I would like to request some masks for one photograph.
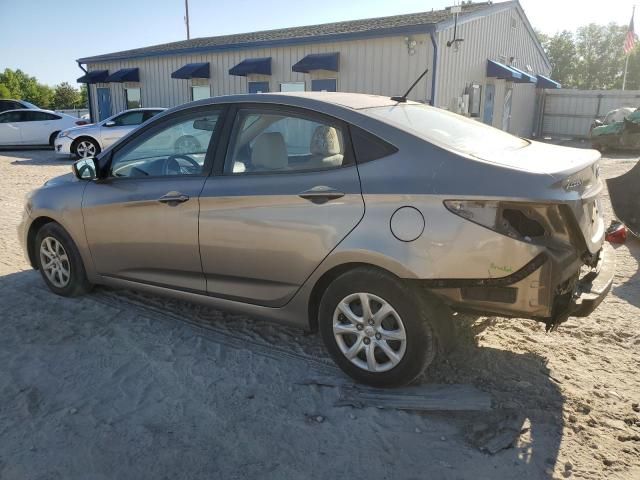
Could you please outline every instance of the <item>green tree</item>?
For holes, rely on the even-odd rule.
[[[70,109],[80,107],[81,99],[81,93],[67,82],[63,82],[55,87],[54,91],[53,102],[54,108],[59,109]]]
[[[88,91],[87,86],[86,84],[82,84],[80,88],[80,93],[81,97],[80,106],[82,108],[88,108],[89,105],[88,100]]]
[[[11,93],[7,86],[1,83],[0,84],[0,99],[12,98],[11,97]]]
[[[576,46],[577,60],[575,85],[581,89],[602,89],[613,88],[618,85],[621,87],[624,67],[624,56],[623,45],[626,32],[626,27],[611,23],[606,26],[591,24],[579,28],[576,35]]]
[[[542,44],[550,60],[552,66],[553,78],[564,86],[575,86],[576,48],[572,32],[566,30],[551,36],[539,35]]]

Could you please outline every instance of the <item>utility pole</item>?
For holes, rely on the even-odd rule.
[[[188,0],[185,0],[185,15],[184,20],[185,20],[187,36],[187,40],[191,39],[190,38],[190,34],[189,17],[189,13]]]

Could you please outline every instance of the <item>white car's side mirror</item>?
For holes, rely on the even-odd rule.
[[[111,120],[109,122],[108,120],[105,124],[106,127],[111,127],[116,126],[116,125],[115,121]]]

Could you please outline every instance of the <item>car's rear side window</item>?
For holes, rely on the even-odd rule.
[[[21,112],[22,117],[22,121],[42,121],[57,120],[61,118],[60,116],[45,112],[25,110],[25,111]]]
[[[360,111],[381,120],[415,132],[418,136],[439,146],[482,158],[488,157],[491,153],[501,151],[513,151],[527,146],[530,142],[477,121],[441,109],[419,104],[397,104],[397,105],[364,109]]]
[[[234,126],[231,143],[224,170],[226,174],[283,173],[338,168],[353,162],[345,143],[347,138],[345,130],[339,122],[304,111],[283,111],[267,108],[247,108],[239,111]]]
[[[349,128],[351,133],[351,138],[356,157],[356,161],[360,164],[388,156],[397,152],[397,148],[384,140],[351,124]]]

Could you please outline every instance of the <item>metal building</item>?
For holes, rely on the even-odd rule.
[[[412,14],[188,40],[78,59],[78,64],[86,73],[77,81],[89,84],[90,109],[93,120],[100,120],[125,109],[139,106],[154,107],[169,107],[205,97],[247,92],[306,90],[359,92],[392,96],[401,94],[428,68],[428,73],[413,90],[409,98],[468,115],[521,136],[530,136],[534,129],[537,89],[560,87],[548,78],[551,66],[518,0],[499,3],[467,3],[457,7]]]

